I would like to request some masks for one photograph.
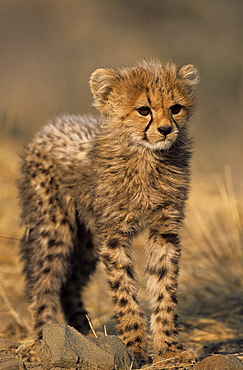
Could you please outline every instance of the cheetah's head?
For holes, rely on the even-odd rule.
[[[186,65],[178,69],[174,63],[163,64],[159,61],[145,62],[145,61],[130,68],[121,68],[116,70],[99,68],[91,76],[90,81],[90,85],[94,98],[94,106],[99,110],[105,121],[115,135],[124,135],[137,144],[142,145],[153,150],[168,150],[183,134],[195,103],[195,86],[199,80],[197,69],[192,65]]]

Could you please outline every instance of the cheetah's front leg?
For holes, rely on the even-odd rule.
[[[108,237],[103,241],[100,254],[105,266],[107,278],[112,294],[112,298],[114,305],[114,311],[117,324],[122,340],[128,347],[132,348],[135,353],[137,360],[147,360],[147,344],[145,334],[145,318],[137,299],[137,295],[136,280],[134,272],[130,242],[125,234],[119,234],[112,237]]]
[[[179,238],[177,234],[161,234],[153,232],[150,235],[147,248],[148,256],[148,260],[146,268],[147,280],[152,309],[151,322],[151,330],[153,334],[155,350],[159,352],[160,355],[165,353],[167,350],[174,351],[182,350],[182,347],[177,330],[177,300],[176,296],[177,286],[178,267],[180,256],[180,251]]]

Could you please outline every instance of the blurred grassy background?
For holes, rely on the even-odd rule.
[[[191,131],[195,138],[195,154],[193,162],[193,181],[184,236],[180,292],[180,297],[183,302],[182,317],[187,318],[187,329],[193,327],[193,336],[199,333],[208,339],[210,335],[233,336],[242,325],[243,253],[242,213],[243,195],[242,179],[243,161],[243,134],[242,113],[243,91],[243,0],[40,0],[0,0],[0,228],[0,234],[19,238],[20,231],[18,217],[15,181],[18,169],[18,158],[22,145],[45,123],[47,118],[62,113],[93,113],[91,94],[88,85],[89,76],[96,68],[130,64],[144,58],[156,58],[175,61],[179,65],[193,62],[200,71],[201,81],[198,93],[198,107],[192,120]],[[23,279],[20,274],[21,267],[17,258],[18,241],[1,237],[0,242],[0,278],[5,291],[17,311],[29,320],[23,295]],[[0,308],[0,312],[6,323],[12,316],[6,306]],[[93,309],[97,294],[87,296]],[[101,296],[98,304],[108,307],[106,297]],[[100,305],[92,315],[97,318],[101,311]],[[192,323],[194,313],[203,316]],[[101,295],[106,293],[96,285],[96,289]],[[214,325],[217,320],[221,323],[218,328]],[[226,324],[222,327],[222,317]],[[204,319],[210,316],[209,323]]]
[[[196,162],[200,171],[221,171],[226,162],[230,165],[235,173],[242,169],[242,147],[240,138],[243,138],[242,112],[243,90],[243,21],[243,4],[242,0],[74,0],[0,0],[0,69],[1,73],[0,86],[0,133],[27,139],[45,122],[46,118],[63,112],[79,113],[91,111],[92,98],[88,86],[88,78],[96,67],[128,64],[143,58],[159,58],[163,60],[173,60],[179,65],[186,63],[193,63],[198,67],[201,77],[198,108],[193,121],[192,130],[196,138]]]

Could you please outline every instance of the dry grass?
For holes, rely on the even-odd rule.
[[[240,191],[236,191],[230,169],[226,168],[224,176],[216,178],[210,177],[206,179],[195,178],[188,206],[188,212],[183,239],[183,248],[179,294],[180,306],[180,318],[182,338],[186,345],[200,348],[211,342],[219,342],[242,336],[243,318],[243,300],[242,296],[243,282],[243,250],[242,246],[243,236],[242,228],[243,220],[243,199]],[[19,222],[16,188],[15,184],[18,168],[18,156],[21,146],[8,139],[0,149],[0,246],[0,316],[1,332],[15,340],[23,339],[27,334],[31,323],[27,305],[24,295],[24,281],[20,271],[22,267],[18,258],[18,240],[22,231]],[[106,289],[105,279],[101,276],[99,271],[85,293],[86,300],[91,320],[97,335],[104,335],[104,323],[108,334],[114,334],[115,324],[111,318],[112,312],[109,301],[109,295]],[[136,248],[138,256],[138,267],[140,277],[144,262],[138,242]],[[145,302],[146,294],[141,284],[141,301]],[[177,368],[165,366],[161,363],[158,368]],[[154,365],[146,366],[147,370],[154,369]]]
[[[243,249],[242,245],[243,235],[242,227],[243,221],[242,194],[236,194],[230,169],[226,167],[224,176],[213,180],[202,181],[201,186],[204,190],[200,189],[200,182],[196,181],[189,205],[189,214],[186,222],[181,277],[181,287],[180,291],[182,320],[187,333],[193,342],[204,344],[211,341],[220,341],[242,336],[243,312],[243,300],[242,296],[243,282]]]
[[[225,171],[224,179],[216,179],[213,190],[210,197],[198,199],[195,199],[195,191],[191,200],[191,217],[195,218],[193,227],[190,226],[190,218],[188,218],[186,226],[186,231],[189,241],[185,248],[185,252],[187,260],[186,270],[191,282],[190,284],[195,291],[193,294],[197,300],[202,298],[213,299],[220,296],[225,295],[231,298],[238,297],[243,287],[243,250],[242,246],[243,238],[243,233],[242,229],[243,219],[242,199],[236,197],[231,173],[229,167]],[[195,261],[191,265],[190,261]]]

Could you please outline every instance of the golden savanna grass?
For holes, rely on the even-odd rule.
[[[225,173],[221,175],[200,176],[194,173],[191,192],[187,208],[187,215],[182,244],[182,256],[179,291],[179,305],[181,333],[185,345],[192,346],[199,350],[199,354],[203,353],[203,346],[210,343],[215,343],[242,337],[243,300],[242,296],[243,282],[243,249],[242,245],[243,237],[242,227],[243,221],[243,198],[238,185],[234,183],[230,168],[225,168]],[[18,256],[18,241],[23,231],[19,225],[19,211],[17,198],[16,181],[18,174],[19,160],[18,156],[22,149],[22,143],[13,140],[5,135],[0,148],[0,295],[0,319],[1,335],[19,341],[27,337],[29,328],[31,324],[27,303],[24,294],[24,279],[21,273],[22,266]],[[85,294],[85,299],[92,323],[98,335],[103,335],[103,327],[105,324],[109,335],[115,333],[115,324],[111,317],[112,313],[109,297],[104,278],[97,272]],[[143,304],[146,294],[142,278],[144,262],[140,250],[145,238],[141,237],[135,244],[138,274],[141,281],[141,288],[140,297]]]

